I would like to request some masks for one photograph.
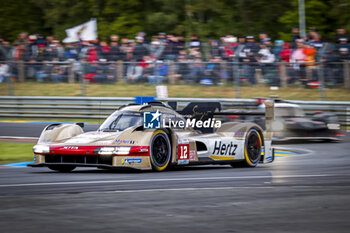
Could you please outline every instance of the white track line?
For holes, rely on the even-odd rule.
[[[36,140],[40,138],[37,137],[27,137],[13,136],[0,136],[0,139],[31,139]]]
[[[144,189],[128,190],[124,190],[108,191],[103,193],[128,193],[147,192],[151,192],[170,191],[193,191],[212,190],[228,190],[247,189],[270,189],[275,187],[263,187],[259,186],[257,187],[253,186],[249,186],[241,187],[237,186],[239,187],[212,187],[192,188],[175,188],[155,189]]]
[[[35,186],[39,186],[62,185],[68,185],[91,184],[104,184],[121,183],[154,182],[163,182],[178,181],[213,180],[226,180],[249,179],[260,179],[269,178],[273,179],[284,178],[296,178],[319,177],[328,177],[333,175],[322,174],[318,175],[287,175],[265,176],[256,176],[234,177],[204,177],[182,178],[177,178],[155,179],[148,179],[126,180],[109,180],[91,181],[87,181],[65,182],[61,182],[39,183],[32,183],[12,184],[8,184],[0,185],[0,187],[14,187]]]

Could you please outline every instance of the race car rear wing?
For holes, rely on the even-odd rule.
[[[177,102],[168,102],[168,105],[186,118],[193,118],[204,121],[211,118],[214,118],[214,116],[265,116],[265,127],[267,132],[271,132],[272,128],[271,126],[274,118],[274,102],[270,101],[265,101],[265,111],[251,110],[228,110],[222,111],[221,102],[192,102],[187,105],[181,110],[177,110]],[[201,131],[204,133],[209,133],[213,131],[213,129],[203,128],[199,128],[195,130]]]

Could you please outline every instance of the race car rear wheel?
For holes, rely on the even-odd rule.
[[[158,171],[162,171],[166,169],[169,164],[171,160],[171,146],[169,138],[167,134],[162,130],[158,130],[154,133],[150,146],[150,157],[153,170]]]
[[[246,165],[250,167],[255,167],[258,163],[260,161],[261,155],[262,139],[260,133],[255,129],[253,128],[249,130],[249,131],[246,138],[244,152]]]
[[[50,169],[58,172],[70,172],[76,168],[76,166],[68,165],[52,165],[47,167]]]
[[[262,141],[262,137],[259,131],[258,132],[255,128],[251,128],[248,132],[246,136],[244,150],[244,154],[245,160],[241,162],[232,163],[231,165],[234,167],[255,167],[259,162],[261,158]]]

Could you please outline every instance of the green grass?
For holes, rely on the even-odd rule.
[[[73,84],[61,83],[57,84],[47,83],[39,83],[28,82],[24,83],[14,83],[14,96],[81,96],[81,88],[80,84]],[[280,98],[294,100],[320,100],[320,89],[309,89],[295,86],[282,88],[278,90],[270,90],[269,87],[263,86],[258,87],[241,87],[240,92],[240,98],[269,97],[272,95],[276,95]],[[156,96],[155,86],[146,85],[140,85],[118,84],[107,85],[97,84],[88,84],[85,86],[86,96],[97,97],[123,97],[146,96]],[[197,85],[167,85],[168,89],[169,97],[198,98],[235,98],[236,94],[233,85],[214,86],[208,87]],[[350,101],[350,89],[342,88],[331,88],[326,90],[326,100],[333,101]],[[0,96],[8,96],[8,87],[7,83],[0,83]]]
[[[35,144],[29,144],[11,143],[7,143],[1,142],[0,145],[0,164],[5,164],[18,162],[22,162],[33,161],[34,154],[33,153],[32,148]]]

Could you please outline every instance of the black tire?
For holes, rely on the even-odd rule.
[[[150,146],[150,157],[152,168],[155,171],[164,171],[168,166],[171,160],[171,144],[168,135],[162,130],[156,130],[154,134],[151,141]]]
[[[259,162],[261,158],[262,140],[262,136],[259,131],[254,128],[251,128],[248,132],[246,136],[245,142],[244,153],[245,160],[244,161],[236,162],[231,164],[232,167],[256,167]]]
[[[68,165],[50,165],[52,166],[48,166],[48,168],[55,171],[64,173],[69,172],[70,172],[76,168],[76,166]]]

